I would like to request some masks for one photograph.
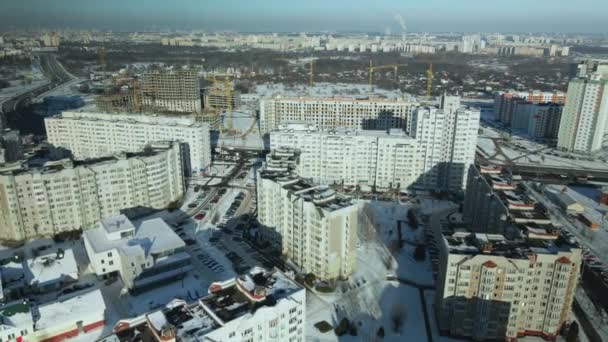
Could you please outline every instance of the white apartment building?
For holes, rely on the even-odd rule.
[[[325,186],[314,185],[298,176],[294,171],[298,152],[293,150],[279,149],[269,154],[265,165],[257,174],[258,221],[264,226],[266,239],[273,243],[291,261],[300,268],[301,273],[313,272],[319,279],[346,279],[355,271],[356,247],[359,207],[348,198],[342,196]]]
[[[306,291],[290,277],[277,270],[268,271],[259,267],[255,267],[246,273],[224,281],[212,283],[208,290],[209,295],[191,304],[177,299],[169,303],[162,309],[130,319],[121,319],[112,330],[118,334],[128,334],[133,330],[143,331],[159,341],[174,341],[191,342],[210,341],[239,342],[244,341],[267,342],[283,341],[288,342],[304,342],[306,334]],[[112,340],[110,335],[107,340]]]
[[[393,188],[406,189],[415,183],[419,175],[414,167],[416,158],[416,141],[400,129],[392,129],[388,131],[366,131],[340,128],[324,130],[317,129],[314,125],[302,123],[290,123],[280,125],[278,129],[271,131],[270,136],[270,146],[271,150],[282,148],[300,149],[300,160],[297,171],[299,175],[305,178],[312,178],[314,182],[325,184],[342,184],[346,186],[359,186],[363,189],[374,187],[378,189],[388,189]]]
[[[403,99],[396,100],[384,99],[358,99],[336,98],[285,98],[278,96],[270,99],[261,99],[260,104],[260,125],[262,133],[268,133],[272,130],[278,128],[281,123],[299,121],[314,124],[321,129],[330,129],[338,127],[357,129],[374,129],[405,128],[409,127],[413,111],[419,104],[415,102]]]
[[[471,233],[462,229],[450,227],[446,219],[431,217],[431,223],[439,250],[439,264],[438,289],[435,303],[438,325],[441,331],[455,336],[469,338],[476,341],[489,340],[516,341],[525,335],[540,336],[548,340],[554,340],[559,334],[564,323],[569,320],[581,263],[581,251],[557,235],[547,234],[534,236],[542,229],[529,226],[522,226],[522,236],[510,239],[501,234]]]
[[[144,221],[136,228],[130,220],[124,215],[118,215],[101,220],[97,228],[86,230],[83,235],[85,248],[93,269],[98,276],[103,277],[119,275],[127,288],[140,290],[144,288],[153,286],[161,282],[165,282],[177,279],[192,269],[190,262],[190,255],[185,252],[185,244],[179,236],[160,218]]]
[[[209,127],[207,123],[201,122],[192,117],[130,114],[114,114],[91,112],[75,112],[67,111],[57,116],[45,118],[45,123],[48,140],[51,144],[69,149],[75,157],[80,159],[91,158],[96,158],[119,152],[137,152],[152,141],[177,141],[184,144],[185,162],[185,170],[194,173],[202,172],[211,162],[211,147]]]
[[[75,161],[68,159],[46,162],[38,166],[29,167],[25,162],[8,165],[0,169],[0,239],[19,241],[42,236],[52,236],[61,232],[87,228],[98,222],[100,218],[118,214],[120,210],[140,206],[155,208],[164,208],[182,197],[184,192],[184,183],[180,144],[174,143],[156,143],[142,152],[82,161]]]
[[[418,175],[416,186],[427,189],[458,191],[463,189],[469,168],[474,162],[480,116],[480,111],[476,109],[461,107],[457,109],[439,109],[427,107],[419,107],[414,111],[410,134],[416,141],[416,157],[414,167]]]
[[[562,149],[582,153],[591,153],[608,146],[608,63],[596,65],[592,70],[578,68],[580,77],[571,80],[568,87],[567,97],[568,99],[562,113],[557,146]]]

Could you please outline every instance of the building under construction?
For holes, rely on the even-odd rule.
[[[221,111],[240,107],[241,103],[241,99],[240,92],[233,90],[233,87],[231,83],[216,82],[208,88],[204,89],[203,94],[203,104],[205,109],[215,109]],[[231,102],[229,105],[228,101],[229,96]],[[227,91],[226,87],[230,87],[231,89]]]
[[[128,112],[136,111],[136,96],[131,92],[125,93],[98,96],[95,98],[95,102],[98,109],[103,112],[115,113]]]
[[[196,71],[189,69],[160,69],[147,72],[143,76],[141,82],[141,104],[143,110],[188,113],[202,113],[202,104],[200,94],[200,83]]]

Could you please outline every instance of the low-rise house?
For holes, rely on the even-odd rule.
[[[98,227],[85,231],[83,235],[86,250],[92,266],[96,274],[101,277],[120,276],[126,288],[133,290],[143,290],[168,280],[179,279],[192,269],[190,262],[190,255],[185,252],[185,242],[160,218],[144,221],[136,227],[125,215],[119,215],[102,220]]]

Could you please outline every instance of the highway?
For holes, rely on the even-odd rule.
[[[43,73],[50,81],[50,83],[36,88],[16,96],[13,98],[6,101],[2,104],[2,112],[8,114],[15,111],[23,105],[24,101],[27,101],[58,87],[74,79],[74,76],[70,75],[57,60],[55,55],[49,54],[40,54],[38,57],[40,61],[40,66]]]

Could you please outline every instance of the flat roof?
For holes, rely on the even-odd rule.
[[[91,246],[97,253],[113,249],[121,249],[126,254],[135,254],[138,250],[142,251],[144,255],[157,254],[166,251],[186,247],[183,241],[162,218],[156,218],[142,222],[136,227],[134,236],[131,236],[116,240],[109,240],[105,230],[101,225],[96,228],[85,230],[84,235],[89,242]],[[122,223],[124,227],[129,226],[127,223]]]
[[[42,286],[46,284],[60,281],[67,277],[77,280],[78,276],[78,266],[72,249],[67,249],[63,251],[59,250],[55,252],[42,255],[26,261],[27,267],[25,274],[27,284]]]
[[[39,317],[35,324],[36,329],[39,330],[56,327],[59,323],[63,324],[67,322],[74,322],[79,321],[94,314],[101,314],[102,318],[106,307],[105,302],[100,290],[97,289],[90,292],[86,293],[64,300],[60,300],[47,304],[39,306],[38,309]]]

